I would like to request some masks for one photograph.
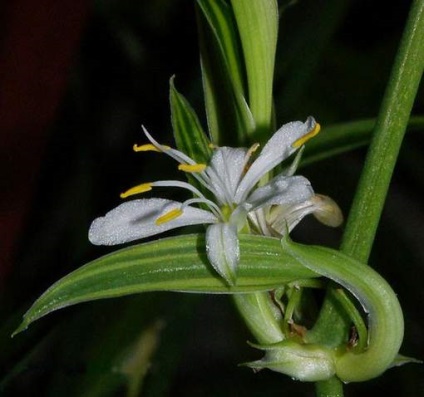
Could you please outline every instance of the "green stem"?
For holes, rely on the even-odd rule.
[[[412,5],[408,20],[391,75],[381,106],[374,133],[365,164],[353,202],[342,243],[341,250],[350,256],[363,262],[367,262],[370,253],[396,161],[419,84],[423,70],[424,58],[424,2],[420,0],[415,0]],[[342,396],[340,380],[332,379],[318,383],[316,387],[317,397]],[[343,318],[334,310],[333,322],[344,322]]]
[[[316,382],[315,387],[316,392],[317,396],[322,397],[343,397],[344,393],[343,392],[343,384],[335,377],[333,377],[328,380],[324,381]]]
[[[412,6],[410,14],[384,97],[377,120],[374,133],[350,213],[342,243],[342,251],[364,262],[368,260],[394,168],[407,125],[423,71],[424,65],[424,2],[420,0],[415,0]]]
[[[262,344],[270,344],[279,342],[285,338],[282,329],[282,321],[281,314],[276,306],[272,301],[268,292],[257,292],[259,293],[243,294],[237,294],[233,295],[233,299],[238,311],[249,329],[257,341]]]

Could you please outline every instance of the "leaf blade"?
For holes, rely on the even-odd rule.
[[[38,299],[24,316],[23,322],[13,335],[23,330],[32,322],[56,310],[76,304],[93,300],[123,296],[136,293],[155,291],[169,291],[219,293],[237,293],[270,290],[288,282],[304,278],[317,277],[317,274],[307,269],[291,257],[285,254],[278,239],[259,236],[243,235],[239,237],[242,254],[238,272],[237,286],[231,288],[214,272],[207,260],[203,235],[186,235],[159,240],[123,249],[95,260],[69,274],[54,284]]]
[[[225,2],[218,0],[213,2],[198,0],[198,24],[203,86],[209,131],[214,143],[221,145],[234,145],[247,142],[249,134],[255,130],[255,123],[245,97],[245,88],[244,62],[241,52],[238,34],[235,27],[234,17],[230,8]]]
[[[231,0],[241,39],[247,75],[249,99],[248,103],[256,123],[256,128],[255,135],[259,137],[262,135],[268,136],[272,125],[273,94],[274,65],[276,52],[278,29],[278,3],[274,0],[264,0],[247,2],[242,0]]]
[[[210,142],[204,131],[198,118],[194,110],[190,105],[186,98],[176,90],[174,83],[174,79],[173,76],[170,80],[170,95],[171,119],[177,148],[199,163],[208,163],[210,159],[212,151],[209,146]]]

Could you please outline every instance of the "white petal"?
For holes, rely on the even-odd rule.
[[[307,215],[312,214],[321,222],[327,226],[336,227],[340,226],[343,221],[343,216],[341,211],[337,204],[329,197],[320,195],[315,195],[308,199],[300,203],[289,205],[283,205],[272,207],[269,212],[267,222],[269,223],[269,227],[279,236],[286,234],[287,230],[290,231]]]
[[[150,199],[142,199],[125,202],[109,212],[104,217],[96,218],[90,226],[89,235],[90,242],[96,245],[116,245],[151,236],[179,227],[198,224],[207,224],[216,222],[217,218],[211,213],[197,208],[189,207],[185,207],[182,215],[175,219],[159,225],[155,223],[158,217],[173,209],[180,208],[181,203],[169,200],[157,198]]]
[[[261,207],[256,210],[249,212],[248,217],[250,223],[253,228],[253,232],[259,234],[267,236],[274,236],[272,229],[270,229],[267,219],[270,209],[270,207]]]
[[[248,210],[247,206],[243,204],[238,206],[237,206],[231,214],[230,218],[228,222],[233,226],[234,226],[237,231],[241,231],[245,225],[246,223],[249,210]]]
[[[311,200],[307,200],[300,203],[289,205],[279,205],[272,207],[269,213],[267,221],[271,230],[273,230],[276,236],[283,236],[289,232],[306,216],[314,212],[315,208]]]
[[[334,200],[327,196],[318,194],[311,198],[311,200],[315,206],[314,214],[315,218],[325,225],[332,227],[336,227],[340,226],[343,222],[343,216],[342,212],[340,208]]]
[[[262,187],[258,188],[250,195],[246,201],[246,204],[250,211],[254,210],[261,207],[273,205],[291,205],[303,202],[312,197],[314,193],[310,183],[307,179],[301,176],[289,176],[279,175],[271,180],[270,182]]]
[[[337,227],[342,223],[343,217],[339,208],[335,202],[329,198],[328,198],[336,207],[335,209],[326,199],[322,199],[320,195],[315,195],[305,201],[294,204],[286,205],[280,205],[272,207],[269,212],[268,217],[269,226],[279,235],[284,235],[287,231],[291,231],[306,215],[313,214],[323,223],[328,226]]]
[[[237,189],[235,198],[238,203],[244,200],[255,184],[267,173],[298,149],[292,145],[300,138],[305,135],[315,127],[316,123],[313,117],[310,117],[303,123],[299,121],[291,122],[283,125],[269,140],[262,150],[259,156],[252,164]]]
[[[206,233],[206,247],[208,259],[214,268],[230,285],[234,285],[236,281],[236,271],[240,255],[239,248],[239,244],[236,227],[228,223],[220,223],[208,226]]]
[[[216,195],[221,204],[234,204],[234,196],[238,185],[244,172],[246,161],[246,157],[247,149],[243,148],[238,148],[222,147],[215,150],[212,157],[209,165],[206,171]]]

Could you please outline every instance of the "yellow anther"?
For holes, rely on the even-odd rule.
[[[302,146],[302,145],[315,136],[320,132],[321,127],[319,123],[316,123],[313,129],[306,134],[301,137],[295,141],[292,145],[295,148]]]
[[[208,146],[210,149],[216,149],[218,146],[212,143],[209,143]]]
[[[251,163],[250,164],[250,159],[253,153],[255,153],[260,146],[260,144],[259,143],[255,143],[249,148],[246,154],[245,160],[245,164],[243,172],[246,173],[250,167]]]
[[[121,199],[122,198],[126,198],[133,195],[146,192],[152,190],[152,184],[150,183],[145,183],[136,186],[120,194]]]
[[[155,223],[156,225],[160,225],[168,222],[173,220],[177,218],[183,214],[183,210],[180,209],[180,208],[176,208],[172,210],[171,210],[163,215],[156,219]]]
[[[260,146],[260,144],[258,143],[253,144],[248,150],[247,155],[249,157],[254,153],[255,153]]]
[[[180,164],[178,167],[179,170],[190,173],[196,173],[204,171],[206,168],[207,167],[206,164],[191,164],[193,165],[187,164]]]
[[[133,151],[138,152],[144,152],[149,151],[162,152],[159,148],[152,144],[146,144],[140,145],[134,144],[133,147]],[[170,147],[168,146],[162,145],[162,147],[166,150],[170,149]]]

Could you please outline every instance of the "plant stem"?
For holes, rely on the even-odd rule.
[[[341,251],[356,259],[366,263],[369,257],[397,158],[424,67],[424,0],[415,0],[412,5],[404,33],[384,96],[374,132],[365,163],[349,216],[342,242]],[[344,396],[340,380],[333,378],[327,381],[316,383],[316,392],[318,397],[335,397]],[[344,322],[343,318],[334,310],[333,322]],[[327,299],[331,299],[331,294],[327,294]]]
[[[317,396],[322,397],[343,397],[343,384],[335,377],[333,377],[328,380],[324,381],[316,382],[315,387],[316,392]]]
[[[396,161],[423,71],[424,63],[424,0],[414,0],[401,44],[395,60],[391,75],[382,103],[364,167],[354,199],[343,238],[341,251],[366,263],[370,253]]]

